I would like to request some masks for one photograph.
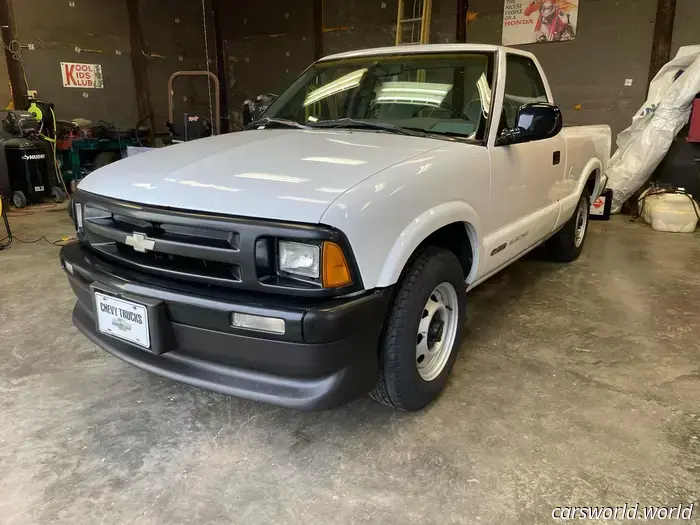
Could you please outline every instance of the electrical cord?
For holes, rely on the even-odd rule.
[[[60,247],[78,238],[66,236],[54,241],[49,240],[45,235],[33,240],[29,240],[23,239],[12,234],[8,218],[7,210],[0,197],[0,215],[4,223],[7,232],[6,236],[0,239],[0,251],[1,251],[8,247],[15,241],[24,244],[34,244],[43,241],[53,246]]]
[[[0,239],[0,251],[10,246],[13,241],[25,244],[33,244],[43,241],[53,246],[61,247],[66,243],[76,239],[75,237],[63,237],[55,241],[50,241],[45,235],[33,240],[25,240],[13,235],[10,228],[7,211],[0,196],[0,215],[4,223],[7,233],[5,237]],[[52,149],[54,166],[58,180],[66,195],[70,198],[65,182],[60,171],[57,159],[56,145],[57,141],[57,125],[56,116],[54,110],[50,106],[53,122],[53,138],[43,135],[40,131],[39,135],[50,143]],[[12,54],[12,58],[20,63],[26,89],[28,90],[29,86],[23,60],[21,45],[18,40],[13,40],[6,44],[3,40],[3,46]],[[56,203],[51,205],[37,205],[37,207],[46,208],[51,208],[56,207]],[[32,214],[32,212],[21,212],[12,214],[19,216]]]
[[[5,208],[3,204],[2,198],[0,195],[0,214],[2,217],[7,232],[7,236],[0,240],[0,251],[8,247],[12,244],[12,234],[6,212]]]
[[[29,87],[23,61],[21,44],[17,39],[10,41],[7,45],[3,40],[3,46],[12,54],[12,58],[20,62],[24,81],[26,89],[29,90]]]
[[[205,0],[202,0],[203,31],[204,35],[204,43],[205,51],[206,67],[208,74],[210,71],[209,54],[208,41],[207,22],[206,13]],[[211,81],[209,75],[207,75],[208,97],[209,108],[210,114],[210,122],[214,123],[213,112]]]
[[[40,209],[38,210],[51,209],[56,207],[59,205],[56,203],[42,203],[38,204],[32,204],[29,209]],[[20,211],[15,210],[11,210],[7,213],[10,215],[30,215],[34,213],[34,212],[26,210]]]
[[[50,143],[52,147],[54,164],[54,169],[55,167],[57,177],[64,191],[66,196],[70,199],[71,198],[62,175],[58,162],[56,148],[57,150],[57,122],[55,113],[53,108],[51,106],[50,109],[52,115],[54,135],[53,139]]]
[[[51,245],[59,247],[63,246],[67,243],[77,239],[74,237],[64,237],[55,241],[51,241],[45,236],[32,240],[27,240],[23,239],[11,234],[0,240],[0,244],[7,240],[8,240],[7,247],[14,241],[24,244],[34,244],[43,241]],[[7,246],[3,246],[0,250],[4,248]]]
[[[20,41],[16,40],[12,40],[8,44],[4,44],[5,48],[12,53],[12,58],[18,61],[22,61],[23,60]]]
[[[56,178],[64,191],[66,196],[70,199],[70,195],[68,191],[59,166],[57,156],[57,121],[54,109],[49,106],[53,121],[53,137],[50,137],[41,133],[40,136],[50,144],[52,149],[54,169],[56,174]]]

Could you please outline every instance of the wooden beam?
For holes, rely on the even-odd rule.
[[[658,0],[651,56],[649,75],[649,84],[658,72],[670,59],[673,32],[677,0]]]
[[[313,0],[313,23],[314,45],[314,59],[317,60],[323,57],[323,41],[324,37],[323,14],[323,0]]]
[[[220,115],[221,113],[220,124],[220,133],[228,133],[231,129],[229,111],[228,83],[225,52],[220,20],[220,0],[212,0],[212,7],[214,22],[214,33],[216,50],[217,70],[217,76],[219,83]]]
[[[130,44],[130,54],[137,98],[139,121],[145,121],[150,129],[149,136],[152,145],[154,140],[155,124],[153,109],[151,105],[149,88],[146,67],[146,61],[143,52],[144,42],[142,28],[138,6],[138,0],[126,0],[126,4],[128,13]]]
[[[17,40],[15,19],[12,4],[12,0],[0,0],[0,30],[5,49],[5,54],[8,73],[12,89],[14,106],[16,110],[23,110],[28,107],[27,92],[28,91],[24,68],[22,61],[17,59],[13,53],[9,50],[10,43]],[[20,48],[17,44],[17,52]]]
[[[456,43],[466,43],[467,33],[467,15],[469,8],[469,0],[457,0],[457,9],[456,32]]]

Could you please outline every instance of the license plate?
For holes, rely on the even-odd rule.
[[[142,305],[103,294],[95,291],[98,327],[100,331],[114,337],[119,338],[146,348],[150,347],[149,327],[147,309]]]

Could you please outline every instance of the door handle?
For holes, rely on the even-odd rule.
[[[559,151],[555,151],[553,154],[553,165],[559,165],[561,161],[561,152]]]

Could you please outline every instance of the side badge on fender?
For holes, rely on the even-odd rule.
[[[493,256],[503,251],[507,246],[507,244],[502,244],[496,248],[491,252],[491,256]]]

